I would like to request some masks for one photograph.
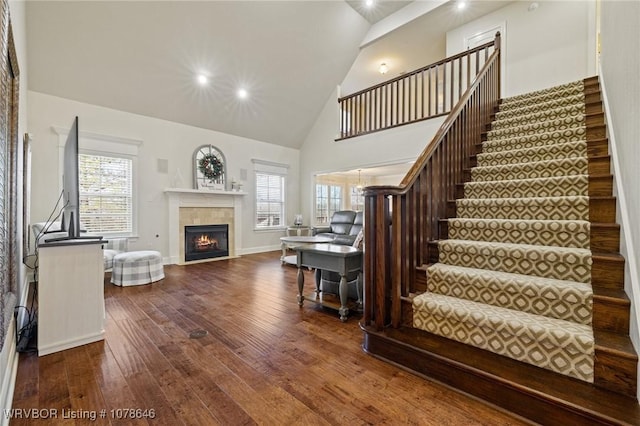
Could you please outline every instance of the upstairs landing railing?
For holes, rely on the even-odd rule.
[[[475,145],[481,143],[482,134],[500,99],[500,36],[498,32],[494,43],[495,49],[465,93],[461,97],[432,140],[418,158],[399,186],[365,187],[365,216],[364,307],[363,320],[364,326],[373,326],[379,330],[388,325],[396,328],[402,324],[402,300],[410,301],[409,296],[416,292],[416,270],[429,262],[429,243],[438,239],[439,220],[449,217],[448,204],[454,199],[456,186],[464,180],[464,170],[470,168],[470,158],[475,152]]]
[[[338,99],[340,113],[339,136],[336,140],[340,140],[371,133],[448,114],[453,108],[495,50],[496,40],[490,42],[363,90]]]

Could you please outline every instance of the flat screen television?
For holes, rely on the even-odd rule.
[[[78,118],[76,115],[66,140],[63,153],[63,207],[60,224],[62,232],[66,232],[67,236],[50,239],[46,239],[46,242],[52,242],[85,239],[90,239],[94,240],[103,238],[99,236],[81,236],[80,217],[79,156],[79,141]]]

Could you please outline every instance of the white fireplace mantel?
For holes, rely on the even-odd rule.
[[[174,188],[167,188],[164,191],[168,199],[168,223],[169,259],[171,264],[182,264],[185,262],[180,257],[179,252],[180,234],[179,215],[181,207],[227,208],[234,208],[234,238],[235,252],[229,255],[234,256],[241,251],[242,233],[242,197],[248,194],[246,192],[240,191],[202,190]]]

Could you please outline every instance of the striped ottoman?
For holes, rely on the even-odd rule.
[[[151,283],[160,280],[164,278],[164,273],[162,259],[160,252],[154,251],[133,251],[116,254],[113,259],[113,265],[111,279],[112,284],[120,286],[131,286]]]

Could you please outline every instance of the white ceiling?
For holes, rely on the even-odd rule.
[[[375,70],[366,70],[370,65],[357,60],[361,43],[371,26],[407,2],[391,2],[382,14],[365,18],[356,10],[359,2],[351,1],[124,1],[28,1],[27,7],[28,85],[31,90],[92,104],[209,129],[290,147],[300,147],[322,109],[337,85],[341,84],[351,69],[349,84],[360,89],[366,87]],[[429,27],[429,34],[447,31],[441,21],[422,18],[416,28]],[[196,83],[197,72],[207,73],[211,81],[205,88]],[[240,86],[249,90],[249,98],[241,101],[234,95]],[[365,49],[377,55],[374,43]],[[410,35],[424,41],[423,36],[413,31]],[[390,49],[388,44],[380,43],[380,49]],[[404,49],[402,55],[411,55],[410,50]]]

